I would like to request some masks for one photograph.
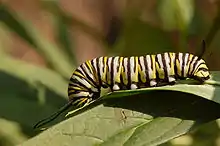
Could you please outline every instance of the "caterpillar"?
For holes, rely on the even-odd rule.
[[[71,106],[81,107],[99,98],[100,97],[101,87],[105,88],[109,87],[111,91],[124,90],[132,90],[140,88],[149,87],[154,87],[162,85],[174,85],[178,79],[182,80],[188,78],[194,79],[202,83],[210,78],[209,70],[205,62],[201,57],[202,55],[198,56],[188,53],[178,53],[166,52],[161,54],[140,56],[124,57],[117,56],[111,57],[100,57],[87,61],[79,66],[73,73],[70,79],[68,89],[68,93],[69,101],[67,105],[62,108],[57,112],[53,115],[51,119],[43,120],[38,123],[35,128],[48,122],[47,120],[51,120],[57,117],[61,112],[65,110]]]

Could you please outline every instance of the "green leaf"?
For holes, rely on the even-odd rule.
[[[22,146],[33,145],[38,145],[42,146],[51,145],[57,146],[66,144],[65,145],[96,146],[106,146],[110,145],[119,146],[123,145],[126,146],[153,146],[161,144],[186,133],[196,128],[202,124],[216,119],[220,117],[220,95],[219,97],[220,87],[208,85],[199,85],[179,84],[179,85],[159,87],[157,88],[146,88],[146,89],[122,91],[111,93],[103,96],[102,104],[66,120],[52,127],[33,138],[22,144]],[[212,72],[214,81],[219,81],[220,77],[220,72]],[[90,104],[89,106],[93,107],[98,103],[94,102],[94,105]]]
[[[17,144],[22,142],[28,139],[28,137],[22,133],[21,132],[20,125],[15,122],[14,122],[0,118],[0,145],[8,146],[17,145]]]
[[[2,71],[8,74],[18,78],[25,81],[30,84],[34,86],[41,85],[47,86],[49,89],[54,90],[54,92],[61,96],[66,97],[66,93],[67,85],[68,82],[65,80],[58,74],[49,69],[33,65],[17,59],[14,59],[6,55],[0,55],[0,71]]]
[[[46,116],[52,112],[56,110],[61,106],[67,102],[67,93],[66,95],[67,87],[67,82],[57,73],[51,70],[33,65],[20,60],[14,59],[0,53],[0,87],[0,114],[2,120],[6,120],[15,124],[17,129],[13,126],[6,127],[7,131],[6,136],[4,132],[4,131],[0,129],[0,137],[3,135],[2,139],[0,138],[0,143],[6,141],[10,142],[9,138],[17,144],[25,139],[21,137],[30,137],[35,135],[39,132],[33,130],[33,125],[40,119]],[[1,122],[0,125],[5,128],[4,123]],[[61,116],[59,120],[64,120]],[[16,136],[20,133],[20,137]]]
[[[44,57],[50,67],[51,67],[63,76],[63,77],[68,78],[69,74],[72,70],[72,68],[70,62],[61,50],[54,45],[48,41],[40,34],[36,28],[31,25],[28,21],[21,18],[6,6],[1,4],[0,9],[0,21],[4,23],[8,28],[22,38],[28,43],[33,46],[34,49]]]

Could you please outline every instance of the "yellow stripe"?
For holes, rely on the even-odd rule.
[[[103,60],[105,61],[101,63],[103,63],[103,67],[104,71],[102,77],[101,78],[103,82],[107,83],[108,79],[107,78],[108,74],[107,76],[108,72],[107,74],[107,57],[104,57]]]
[[[175,53],[169,53],[170,61],[170,69],[168,74],[171,75],[175,75],[174,65],[175,57]],[[172,60],[173,60],[173,61],[172,62]]]
[[[194,55],[190,54],[189,57],[190,62],[191,61]],[[189,62],[188,63],[189,65]]]
[[[94,71],[93,67],[92,66],[91,61],[86,61],[87,66],[88,66],[91,73],[95,72]]]
[[[159,59],[156,63],[156,69],[159,75],[160,80],[161,79],[164,79],[165,77],[163,68],[160,67]],[[162,55],[161,57],[163,57]]]
[[[189,67],[190,54],[189,54],[188,58],[187,62],[188,61],[186,64],[184,72],[186,75],[186,77],[188,72],[190,65]],[[185,59],[185,58],[184,57],[184,59]]]
[[[111,71],[111,66],[113,62],[113,58],[111,58],[111,60],[108,58],[108,63],[105,65],[108,67],[107,76],[107,82],[110,86],[111,82],[111,75],[112,69]],[[110,61],[111,61],[110,66],[108,66],[108,65]]]
[[[207,65],[205,64],[200,64],[197,70],[200,68],[203,68],[208,69]]]
[[[121,71],[122,76],[124,84],[127,85],[128,84],[128,80],[126,76],[127,75],[128,77],[128,72],[129,71],[125,72],[125,64],[124,62],[124,66],[122,70]],[[127,58],[127,62],[128,64],[128,60]],[[123,62],[125,59],[124,57]],[[126,65],[126,67],[127,67],[127,66]]]
[[[78,90],[83,90],[85,88],[79,88],[81,87],[74,86],[73,89]]]
[[[68,93],[72,93],[76,91],[75,90],[68,90]]]
[[[123,57],[119,57],[119,70],[117,70],[114,80],[115,82],[120,83],[121,83],[120,77],[122,70],[122,65]]]
[[[176,63],[177,69],[177,73],[180,77],[181,75],[181,70],[182,70],[180,66],[180,63],[177,57],[175,61]]]
[[[147,70],[146,69],[142,71],[141,68],[141,64],[138,64],[138,71],[141,77],[141,80],[144,84],[146,81],[146,77],[143,75],[146,73],[143,73]],[[140,59],[140,58],[139,57],[139,59]],[[140,61],[141,63],[141,60]],[[144,62],[143,63],[144,65]],[[145,66],[145,68],[146,68],[146,67]]]
[[[135,71],[134,75],[135,73],[134,78],[134,82],[136,82],[137,84],[138,80],[138,64],[139,66],[138,61],[138,57],[136,55],[135,60]]]
[[[93,78],[93,81],[98,85],[99,84],[98,79],[98,75],[96,71],[95,72],[95,67],[93,67],[93,64],[92,66],[91,61],[87,61],[86,64],[88,65],[89,69],[92,74]],[[94,87],[95,86],[92,82],[92,80],[91,82],[88,78],[89,83]],[[88,74],[89,74],[89,73],[88,72]]]
[[[85,100],[88,100],[88,98],[80,98],[81,101],[76,105],[79,106],[83,103],[87,101]]]
[[[69,96],[69,99],[71,99],[75,97],[75,94],[73,94]]]
[[[150,79],[156,79],[156,64],[157,66],[155,59],[156,55],[150,55],[152,61],[151,64],[152,70],[152,74],[149,75]]]
[[[190,70],[189,73],[191,73],[193,69],[193,65],[192,68],[190,63],[189,65],[190,62],[188,64],[189,69],[188,67],[188,70]],[[191,61],[194,61],[192,60],[194,55],[190,54],[189,59]]]
[[[88,76],[91,75],[92,75],[92,80],[95,80],[98,81],[96,80],[94,75],[96,74],[95,71],[95,70],[92,65],[91,62],[92,61],[86,61],[85,63],[87,64],[86,69],[87,67],[90,72],[87,72]],[[85,77],[83,77],[87,82],[89,82],[90,85],[94,87],[95,86],[91,80]],[[86,78],[87,79],[85,79],[85,78]],[[97,83],[98,82],[96,82],[96,83]],[[95,81],[94,81],[94,82],[95,82]]]
[[[73,84],[74,85],[69,86],[70,89],[79,90],[84,90],[85,88],[84,87],[79,85],[78,83],[77,86]]]
[[[83,78],[85,78],[85,76],[79,72],[77,71],[76,70],[73,74],[77,75]]]

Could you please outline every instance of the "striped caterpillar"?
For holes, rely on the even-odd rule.
[[[197,80],[202,83],[210,78],[209,70],[205,62],[201,57],[197,56],[187,53],[175,53],[167,52],[161,54],[141,56],[139,57],[100,57],[87,61],[79,66],[73,73],[70,79],[68,90],[69,102],[57,112],[52,115],[51,118],[42,120],[35,125],[35,128],[48,122],[56,118],[62,112],[67,109],[71,106],[80,107],[84,106],[92,101],[96,100],[100,97],[101,87],[105,88],[109,87],[111,91],[124,90],[132,90],[140,88],[153,87],[160,86],[160,84],[167,85],[174,85],[178,79],[182,80],[183,79],[189,78]]]

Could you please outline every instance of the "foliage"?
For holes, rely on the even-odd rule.
[[[27,21],[4,5],[0,5],[0,20],[6,26],[8,30],[16,34],[30,45],[47,61],[48,68],[39,67],[23,61],[13,58],[1,50],[0,59],[0,98],[0,113],[1,117],[0,122],[0,145],[14,145],[33,137],[20,145],[72,145],[72,143],[80,145],[128,145],[152,145],[161,144],[181,135],[191,132],[195,129],[198,129],[203,124],[219,118],[219,92],[220,90],[218,86],[206,85],[188,85],[192,82],[184,83],[170,87],[153,88],[130,91],[122,91],[104,95],[102,99],[98,102],[93,103],[84,109],[82,109],[71,115],[72,117],[64,121],[64,114],[53,123],[56,125],[37,135],[39,132],[32,129],[35,122],[51,114],[67,102],[67,79],[76,64],[74,61],[74,55],[70,53],[74,48],[67,31],[72,19],[78,24],[83,26],[83,29],[99,40],[102,36],[91,28],[60,10],[58,3],[55,1],[48,1],[47,4],[57,23],[57,30],[55,30],[59,36],[60,42],[65,49],[59,49],[57,45],[52,43],[47,40]],[[194,10],[194,6],[188,8],[187,3],[193,3],[189,0],[183,3],[178,0],[173,1],[172,8],[167,10],[166,7],[171,3],[167,0],[159,3],[158,10],[163,22],[163,28],[170,30],[180,30],[182,33],[180,40],[179,48],[175,50],[171,42],[168,38],[165,30],[147,23],[132,15],[128,15],[124,20],[124,28],[111,50],[107,50],[112,54],[133,55],[137,55],[149,53],[157,53],[163,51],[177,51],[183,49],[186,44],[186,36],[191,33],[193,14]],[[170,22],[166,21],[170,13],[173,13],[179,9],[178,21],[176,26],[174,16],[170,17]],[[214,81],[220,81],[220,72],[212,72]],[[211,36],[213,37],[219,28],[213,28]],[[212,42],[208,38],[208,45]]]
[[[199,85],[179,84],[179,85],[154,88],[150,88],[135,90],[114,92],[103,96],[102,99],[104,103],[105,104],[97,106],[97,103],[94,103],[95,108],[82,113],[56,125],[34,138],[21,145],[46,145],[50,144],[57,145],[61,145],[64,141],[67,145],[72,143],[83,146],[96,145],[104,146],[109,145],[119,146],[124,145],[128,146],[133,145],[137,146],[146,145],[151,146],[160,144],[183,134],[184,134],[206,122],[208,122],[220,117],[219,111],[220,107],[218,103],[220,102],[219,96],[220,88],[209,85]],[[214,78],[220,78],[219,72],[216,72]],[[53,139],[48,139],[49,135]],[[203,108],[205,105],[206,109]]]

